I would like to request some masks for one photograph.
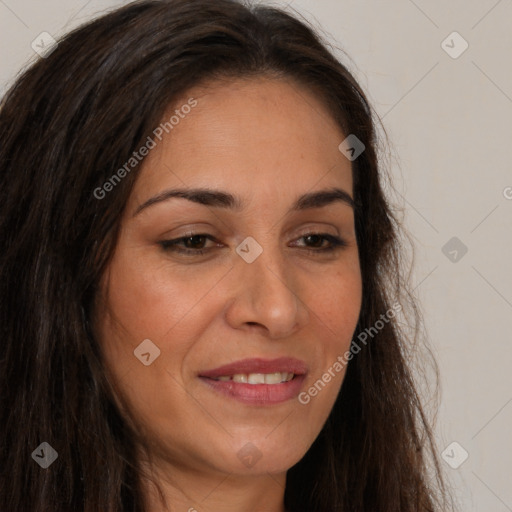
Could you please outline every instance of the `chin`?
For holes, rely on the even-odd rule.
[[[223,468],[226,472],[243,475],[277,474],[286,472],[303,458],[311,443],[299,443],[295,438],[292,443],[289,438],[277,438],[271,441],[263,435],[261,438],[250,441],[246,439],[240,440],[233,444],[233,447],[228,448],[229,453],[222,457],[227,467]],[[304,445],[301,451],[301,445]]]

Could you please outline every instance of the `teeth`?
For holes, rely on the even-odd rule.
[[[263,374],[249,374],[247,377],[247,383],[252,384],[264,384],[265,382],[265,375]]]
[[[287,378],[287,374],[285,375],[279,372],[276,373],[263,375],[265,384],[278,384]]]
[[[275,372],[277,373],[265,374],[261,373],[241,374],[236,374],[232,376],[222,376],[217,378],[216,380],[225,381],[233,380],[233,381],[238,383],[259,384],[278,384],[283,382],[287,382],[293,379],[294,375],[293,373],[281,372]]]

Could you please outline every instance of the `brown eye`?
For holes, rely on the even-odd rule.
[[[322,247],[323,243],[326,239],[319,235],[313,234],[305,237],[304,236],[305,241],[309,244],[310,247],[315,247],[317,248]]]
[[[186,248],[193,249],[202,249],[207,238],[203,235],[195,235],[193,236],[187,237],[182,239],[184,244]]]
[[[190,255],[200,255],[204,254],[212,248],[205,246],[209,240],[216,241],[211,235],[205,234],[190,234],[190,235],[171,240],[164,240],[159,243],[165,251],[174,252]]]
[[[304,247],[304,249],[314,253],[323,253],[335,251],[347,245],[343,239],[326,233],[311,233],[302,236],[299,240],[304,240],[305,244],[298,245],[298,247]],[[327,247],[323,244],[327,242]]]

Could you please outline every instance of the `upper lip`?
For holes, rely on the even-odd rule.
[[[259,358],[244,359],[218,367],[213,369],[200,372],[199,377],[216,378],[223,376],[231,376],[237,374],[266,373],[275,373],[279,372],[286,373],[292,373],[296,375],[301,375],[307,373],[307,367],[304,361],[293,358],[284,357],[270,360]]]

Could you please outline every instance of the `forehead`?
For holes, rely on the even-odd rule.
[[[222,80],[193,88],[175,102],[162,118],[162,124],[173,118],[172,129],[169,123],[163,137],[145,159],[134,192],[139,201],[148,195],[157,193],[164,188],[190,186],[207,186],[228,189],[242,197],[251,197],[259,191],[276,199],[312,188],[321,180],[323,186],[341,186],[351,194],[352,188],[352,171],[350,163],[337,148],[345,136],[323,103],[314,93],[293,81],[260,77],[251,79]],[[184,105],[194,105],[191,109]]]

